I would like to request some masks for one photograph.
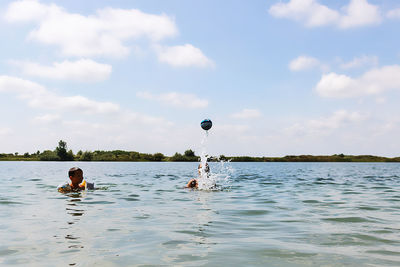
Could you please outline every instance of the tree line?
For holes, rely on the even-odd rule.
[[[200,159],[193,150],[189,149],[182,154],[177,152],[172,156],[167,156],[161,153],[150,154],[133,151],[125,151],[121,150],[105,151],[100,150],[90,151],[84,151],[80,150],[75,155],[72,150],[68,150],[66,141],[60,140],[57,147],[53,150],[45,150],[30,154],[28,152],[21,155],[18,153],[0,153],[0,161],[4,161],[8,160],[13,161],[132,161],[136,162],[141,161],[150,161],[159,162],[163,161],[170,162],[198,162]],[[400,157],[391,158],[369,155],[353,155],[336,154],[332,155],[290,155],[282,157],[261,157],[239,156],[229,156],[221,155],[217,157],[211,157],[208,161],[254,162],[400,162]]]
[[[79,150],[75,155],[71,149],[68,150],[67,144],[64,140],[60,140],[57,147],[53,150],[38,151],[35,153],[29,154],[28,152],[21,155],[18,153],[6,153],[0,154],[0,161],[12,160],[29,161],[199,161],[199,156],[196,156],[194,151],[190,149],[186,150],[183,154],[177,152],[173,156],[169,157],[161,153],[150,154],[148,153],[142,153],[134,151],[125,151],[121,150],[105,151],[100,150],[90,151],[85,151]]]

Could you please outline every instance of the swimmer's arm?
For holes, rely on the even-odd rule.
[[[66,184],[62,184],[57,187],[58,192],[63,193],[70,191],[71,189],[68,183],[64,183]]]

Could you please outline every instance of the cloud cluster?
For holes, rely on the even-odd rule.
[[[400,19],[400,8],[396,8],[398,9],[394,9],[387,12],[387,17],[391,19]]]
[[[370,56],[364,55],[360,57],[356,57],[352,60],[351,61],[340,64],[340,68],[347,70],[350,69],[359,68],[365,66],[377,66],[379,62],[379,60],[377,56]]]
[[[59,47],[63,56],[84,57],[90,57],[101,56],[121,58],[129,54],[132,49],[129,42],[141,39],[147,40],[151,46],[155,46],[159,61],[178,67],[211,67],[215,64],[204,55],[200,49],[188,44],[179,46],[163,47],[158,42],[175,36],[179,33],[173,17],[163,14],[157,15],[145,13],[137,9],[128,9],[105,8],[97,10],[95,14],[86,16],[75,13],[69,13],[61,7],[54,4],[43,4],[36,0],[22,0],[13,2],[6,8],[5,19],[10,23],[28,23],[38,25],[29,34],[28,39],[44,44]],[[49,73],[49,69],[43,72]]]
[[[24,22],[35,23],[39,26],[30,32],[29,38],[44,44],[55,45],[61,48],[61,52],[65,55],[70,56],[86,57],[102,55],[116,57],[121,57],[127,55],[131,49],[124,43],[133,39],[146,38],[152,41],[157,41],[177,35],[177,29],[173,18],[163,14],[159,15],[147,14],[136,9],[126,10],[122,9],[106,8],[98,10],[95,15],[84,16],[80,14],[66,12],[64,9],[54,4],[46,5],[34,0],[23,0],[10,3],[6,12],[5,17],[8,22]]]
[[[285,18],[301,22],[308,27],[317,27],[330,25],[334,25],[340,28],[344,29],[377,24],[382,20],[378,6],[371,4],[366,0],[351,0],[347,6],[342,7],[341,11],[337,11],[319,3],[318,0],[290,0],[289,2],[285,3],[280,2],[271,6],[269,12],[272,16],[280,18]]]
[[[316,92],[322,97],[335,98],[343,98],[356,97],[368,95],[376,95],[388,90],[400,89],[400,65],[391,65],[373,69],[366,72],[359,77],[355,78],[346,75],[333,73],[334,72],[323,75],[315,88]]]
[[[307,70],[319,67],[321,66],[321,64],[319,60],[313,57],[302,55],[304,56],[300,56],[292,60],[289,64],[289,69],[292,71],[300,71]]]
[[[322,117],[318,119],[312,119],[301,123],[297,123],[286,129],[285,132],[290,135],[300,136],[309,135],[318,136],[322,136],[331,133],[332,130],[334,130],[349,126],[349,125],[354,124],[361,122],[367,118],[367,116],[359,113],[360,112],[350,112],[346,110],[338,110],[331,115],[326,117]]]
[[[82,96],[60,96],[49,91],[44,87],[31,81],[9,76],[0,76],[0,92],[8,92],[16,94],[20,98],[26,100],[31,107],[53,110],[75,111],[90,114],[106,114],[118,112],[120,109],[119,105],[109,102],[102,102],[94,101]]]
[[[294,59],[289,63],[289,69],[296,72],[314,69],[319,69],[325,72],[331,68],[330,64],[324,63],[316,58],[309,56],[305,55],[301,55]],[[378,56],[370,56],[364,55],[362,56],[353,58],[350,62],[344,62],[340,59],[336,60],[339,61],[338,67],[344,70],[354,69],[369,66],[377,66],[379,62]]]
[[[163,62],[175,67],[188,67],[192,66],[199,67],[214,67],[214,62],[206,57],[201,50],[189,44],[179,46],[165,47],[158,46],[156,49],[158,56],[159,61]]]
[[[50,79],[61,80],[69,80],[81,82],[99,82],[108,79],[112,71],[112,66],[107,64],[101,64],[89,59],[80,59],[82,60],[70,61],[66,60],[60,63],[56,62],[53,63],[52,66],[45,66],[37,63],[26,61],[11,61],[11,64],[15,65],[21,69],[24,74],[31,76]]]
[[[124,136],[125,144],[130,142],[125,138],[132,137],[133,133],[143,138],[146,133],[151,132],[157,135],[173,124],[161,117],[155,117],[128,110],[122,110],[119,105],[109,102],[101,102],[89,99],[82,96],[60,96],[50,91],[43,86],[31,81],[9,76],[0,76],[0,92],[14,94],[19,98],[27,102],[29,106],[39,110],[49,110],[51,113],[34,117],[31,121],[31,124],[50,127],[52,131],[45,134],[57,133],[62,136],[67,131],[69,138],[76,138],[81,139],[88,138],[90,142],[101,142],[105,140],[110,143],[116,143],[116,134]],[[80,120],[68,120],[69,114],[79,114]],[[89,122],[98,119],[93,115],[101,115],[101,122]],[[5,128],[0,130],[2,135],[11,132]],[[104,134],[100,134],[99,130],[106,130]],[[145,131],[143,127],[147,127]]]
[[[165,105],[180,108],[194,108],[192,109],[200,108],[204,108],[208,106],[208,100],[199,98],[195,95],[191,94],[185,94],[174,92],[167,93],[161,94],[154,94],[147,92],[138,92],[137,97],[149,100],[157,101]]]

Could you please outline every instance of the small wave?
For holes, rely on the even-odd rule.
[[[379,243],[392,244],[399,243],[398,241],[381,238],[376,237],[371,235],[363,234],[354,234],[350,235],[361,240],[374,242]]]
[[[379,210],[379,208],[368,206],[360,206],[358,207],[357,208],[357,209],[364,210],[371,210],[369,211]]]
[[[348,223],[356,223],[369,222],[373,222],[373,221],[360,217],[334,217],[330,218],[323,218],[322,220],[335,222]]]
[[[176,231],[173,231],[177,233],[187,234],[195,236],[204,237],[208,237],[211,235],[209,234],[208,234],[203,231],[199,230],[200,231],[184,230],[180,230]]]
[[[113,204],[116,202],[110,201],[82,201],[79,203],[86,204],[91,204],[89,205],[94,204]]]
[[[5,256],[13,254],[18,252],[18,250],[10,249],[2,249],[4,250],[0,250],[0,256]]]
[[[361,192],[353,191],[345,191],[341,194],[349,195],[362,194]]]
[[[111,177],[122,178],[120,177],[135,176],[139,174],[135,173],[127,173],[125,174],[105,174],[105,176]]]
[[[391,234],[395,232],[397,232],[397,230],[381,229],[377,230],[371,231],[371,233],[382,234]]]
[[[139,201],[141,200],[137,198],[127,197],[121,197],[123,198],[119,198],[127,201]]]
[[[313,204],[320,203],[320,201],[316,200],[305,200],[301,202],[304,202],[302,203]]]
[[[241,211],[237,212],[237,214],[243,216],[241,215],[248,216],[255,216],[264,215],[270,213],[270,211],[266,210],[243,210],[245,211]]]
[[[0,200],[0,205],[21,205],[25,203],[13,201],[7,200]]]
[[[295,251],[291,250],[275,249],[266,249],[259,252],[260,254],[271,257],[286,258],[293,258],[304,257],[308,258],[308,257],[317,255],[317,253],[312,253]]]
[[[168,241],[161,244],[168,247],[177,247],[177,246],[190,243],[190,242],[183,240],[172,240]]]
[[[400,252],[396,251],[382,250],[369,250],[365,252],[369,253],[378,254],[385,255],[396,256],[400,256]]]

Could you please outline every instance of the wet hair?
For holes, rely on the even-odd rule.
[[[69,177],[74,176],[75,176],[75,173],[81,171],[79,172],[83,172],[82,169],[81,169],[77,167],[72,167],[74,168],[70,168],[68,173]]]
[[[190,182],[189,187],[192,188],[196,187],[197,186],[197,182],[198,181],[194,180]]]

